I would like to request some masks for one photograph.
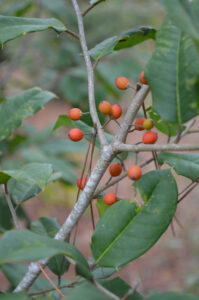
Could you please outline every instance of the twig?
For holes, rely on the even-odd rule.
[[[100,1],[95,3],[89,6],[82,14],[83,17],[91,10],[100,3],[106,0],[102,0]]]
[[[80,39],[80,36],[74,32],[68,29],[65,31],[65,32],[74,37],[78,39]]]
[[[55,288],[51,288],[49,289],[43,290],[36,292],[27,294],[30,296],[36,296],[41,294],[45,294],[52,291],[56,290]],[[78,283],[75,281],[67,285],[60,286],[59,289],[69,288],[74,286],[74,285]]]
[[[108,144],[103,130],[102,130],[100,121],[99,120],[96,108],[95,102],[94,81],[94,74],[92,65],[88,50],[86,39],[85,37],[84,26],[81,12],[80,11],[79,6],[76,0],[72,0],[72,2],[77,18],[79,31],[81,47],[82,49],[88,75],[88,94],[90,111],[93,123],[94,125],[96,122],[97,128],[97,130],[99,137],[100,142],[102,146],[106,145]]]
[[[189,189],[178,201],[179,204],[190,192],[198,186],[198,183],[197,183]]]
[[[11,200],[10,197],[9,192],[8,194],[7,184],[4,184],[5,196],[6,200],[10,210],[12,217],[14,225],[16,229],[16,230],[20,230],[20,226],[18,220],[15,209],[14,208]]]
[[[98,289],[100,290],[109,297],[115,300],[120,300],[120,298],[108,290],[99,283],[98,282],[94,280],[93,282]]]
[[[133,295],[136,291],[139,285],[139,283],[137,283],[137,285],[136,283],[134,287],[129,289],[129,290],[121,300],[127,300],[128,297],[133,296]]]
[[[64,295],[61,291],[61,290],[56,287],[56,286],[45,271],[42,266],[41,266],[39,262],[36,262],[36,263],[39,267],[41,271],[45,277],[50,283],[57,292],[63,297],[64,297]]]

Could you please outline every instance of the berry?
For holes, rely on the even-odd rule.
[[[81,178],[78,179],[76,183],[78,188],[81,188],[79,189],[83,190],[88,180],[87,179],[83,177],[81,181]],[[81,182],[81,187],[80,185]]]
[[[145,130],[149,130],[153,128],[154,127],[154,123],[152,119],[148,118],[144,120],[146,121],[143,122],[143,126]]]
[[[144,144],[153,144],[157,141],[158,137],[157,133],[156,133],[152,131],[149,131],[147,132],[143,135],[142,140]]]
[[[84,136],[83,132],[79,129],[78,128],[74,128],[70,130],[68,135],[69,139],[70,139],[75,142],[80,141]]]
[[[145,84],[149,84],[148,83],[144,77],[144,72],[141,72],[140,75],[139,79],[141,83]]]
[[[144,120],[145,122],[145,118],[138,118],[138,120],[137,118],[134,124],[134,125],[138,125],[139,126],[135,126],[135,129],[140,131],[144,130],[143,125]]]
[[[122,90],[126,90],[129,86],[129,80],[125,77],[118,77],[117,79],[116,77],[115,83],[117,88]]]
[[[120,117],[122,114],[122,109],[120,105],[116,104],[115,104],[111,106],[111,115],[116,119],[120,118]]]
[[[111,104],[107,101],[103,101],[101,102],[100,102],[99,106],[99,110],[101,113],[106,115],[111,113]]]
[[[131,166],[128,170],[128,177],[133,180],[139,180],[137,179],[141,178],[142,174],[142,171],[140,167],[136,165]]]
[[[105,194],[103,198],[105,204],[110,205],[114,204],[117,200],[116,195],[113,193],[107,193],[109,194]]]
[[[74,108],[70,110],[69,109],[69,114],[68,114],[70,119],[74,121],[79,120],[82,114],[82,111],[78,108]]]
[[[116,177],[120,175],[122,171],[122,167],[121,164],[117,163],[112,163],[109,168],[110,175],[113,177]]]

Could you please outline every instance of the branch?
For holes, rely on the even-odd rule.
[[[181,145],[177,144],[172,144],[158,145],[160,144],[146,145],[141,144],[139,145],[133,145],[125,144],[121,143],[121,144],[117,142],[113,144],[115,151],[122,152],[137,152],[156,151],[194,151],[199,150],[199,143],[198,145],[182,144]]]
[[[68,29],[65,31],[65,32],[74,37],[78,39],[80,39],[79,35],[72,31]]]
[[[106,145],[108,144],[103,130],[100,122],[98,116],[95,104],[95,100],[94,79],[94,74],[92,65],[88,50],[87,44],[85,36],[84,27],[82,16],[78,5],[76,0],[72,0],[73,5],[77,18],[79,31],[81,47],[82,49],[84,58],[86,65],[88,76],[88,93],[89,101],[90,113],[92,118],[93,124],[96,124],[100,142],[102,146]]]
[[[83,17],[91,10],[96,6],[102,2],[106,0],[102,0],[100,1],[95,3],[89,6],[82,14]]]
[[[126,139],[128,133],[129,127],[130,125],[131,127],[132,123],[136,116],[146,97],[149,91],[149,86],[147,85],[143,85],[141,89],[138,91],[133,100],[127,111],[127,112],[122,123],[119,131],[115,138],[116,141],[120,142],[124,142]]]

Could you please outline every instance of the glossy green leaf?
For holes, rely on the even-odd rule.
[[[174,0],[176,1],[170,0],[160,0],[160,1],[165,7],[167,11],[169,16],[172,20],[181,30],[185,32],[191,36],[195,39],[199,40],[199,18],[198,20],[199,14],[199,4],[198,0]]]
[[[88,282],[86,282],[72,289],[72,291],[65,297],[61,299],[66,300],[75,300],[79,299],[84,300],[111,300],[112,298],[108,296],[92,284]]]
[[[38,111],[48,102],[56,96],[52,92],[44,91],[39,88],[32,88],[21,93],[16,96],[11,97],[6,99],[0,107],[0,118],[1,122],[0,131],[0,142],[10,136],[12,132],[20,126],[23,119],[34,114]]]
[[[13,230],[4,234],[0,241],[0,264],[4,264],[9,262],[26,261],[37,261],[37,260],[53,256],[59,254],[63,254],[71,258],[76,261],[76,267],[78,274],[79,274],[89,279],[92,276],[90,272],[89,267],[87,262],[80,252],[73,246],[65,242],[60,241],[44,236],[39,235],[27,230],[21,230],[19,231]]]
[[[98,44],[88,52],[93,59],[97,60],[101,59],[101,58],[114,52],[122,49],[131,47],[143,42],[149,39],[155,39],[155,35],[156,31],[153,27],[147,26],[141,26],[129,30],[122,33],[116,36],[109,38]]]
[[[194,153],[192,154],[185,154],[167,153],[160,153],[158,156],[158,161],[161,166],[164,162],[174,168],[177,174],[180,175],[184,176],[194,181],[197,178],[199,178],[199,154]]]
[[[154,122],[154,126],[160,131],[165,134],[169,136],[176,136],[177,134],[179,125],[174,123],[171,123],[167,121],[163,121],[160,116],[156,112],[155,113],[151,107],[147,110],[147,111],[150,117]]]
[[[73,123],[72,122],[70,118],[66,115],[60,115],[57,120],[52,130],[52,132],[56,130],[61,127],[66,126],[72,126]]]
[[[104,213],[110,206],[105,203],[104,203],[103,199],[97,199],[96,204],[100,218]]]
[[[199,300],[199,297],[189,294],[176,293],[172,292],[167,292],[169,293],[158,293],[154,295],[147,297],[146,300],[161,300],[159,299],[164,300]]]
[[[170,170],[166,170],[156,171],[152,171],[143,175],[141,179],[134,183],[134,187],[139,189],[140,193],[146,202],[140,210],[134,202],[129,202],[126,200],[122,200],[111,206],[103,215],[99,221],[92,237],[92,245],[91,245],[93,256],[99,265],[107,267],[113,267],[118,268],[130,262],[143,254],[154,245],[167,228],[173,218],[176,208],[178,198],[177,187],[175,180],[172,175]]]
[[[46,30],[47,29],[54,29],[57,33],[61,33],[65,31],[67,29],[66,28],[63,23],[56,19],[48,19],[30,18],[26,18],[7,16],[0,15],[0,44],[4,44],[9,41],[14,39],[20,36],[22,36],[28,33]]]
[[[145,75],[151,89],[153,100],[153,108],[155,112],[157,112],[164,121],[181,124],[184,123],[197,115],[196,101],[197,97],[195,86],[199,68],[199,60],[195,46],[191,38],[179,29],[168,19],[166,19],[160,29],[157,33],[156,38],[157,44],[154,52],[146,67]]]
[[[0,295],[0,300],[31,300],[31,299],[27,294],[27,293],[23,291],[24,292],[12,293],[8,293]]]

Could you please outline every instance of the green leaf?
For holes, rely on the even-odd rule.
[[[63,23],[56,19],[49,19],[29,18],[25,18],[8,16],[4,16],[0,15],[0,44],[4,44],[7,42],[25,34],[28,33],[46,30],[47,29],[54,29],[57,33],[61,33],[65,31],[67,29],[66,28]]]
[[[23,119],[34,114],[38,111],[48,102],[56,96],[52,93],[47,91],[40,90],[42,89],[36,87],[25,91],[17,95],[6,99],[6,100],[0,107],[0,118],[1,122],[0,131],[0,142],[10,136],[12,132],[20,126]]]
[[[143,42],[149,39],[155,39],[155,35],[156,31],[153,27],[147,26],[141,26],[129,30],[122,33],[116,36],[109,38],[98,44],[88,52],[93,59],[97,60],[101,59],[101,58],[114,52],[122,49],[131,47]]]
[[[120,298],[124,297],[131,288],[132,290],[132,287],[130,286],[123,280],[119,277],[117,277],[111,280],[109,280],[103,281],[101,282],[104,287],[116,295]],[[144,299],[139,293],[135,291],[135,293],[127,298],[129,300],[140,300]]]
[[[171,123],[167,121],[163,121],[159,115],[150,107],[147,111],[148,112],[150,117],[154,122],[154,126],[160,131],[168,136],[176,136],[178,131],[179,125],[177,124]]]
[[[199,4],[198,0],[174,0],[176,1],[170,0],[160,0],[160,1],[165,7],[167,11],[169,16],[172,20],[176,26],[178,26],[181,30],[185,32],[195,39],[199,40],[199,22],[198,18],[199,14]]]
[[[174,168],[177,174],[180,175],[184,176],[194,181],[195,180],[199,177],[199,154],[193,153],[195,154],[185,154],[167,153],[160,153],[158,156],[158,161],[161,166],[164,162]]]
[[[154,52],[146,67],[145,75],[151,89],[153,100],[153,108],[155,112],[157,112],[164,121],[181,124],[184,123],[197,115],[196,101],[197,97],[195,86],[198,74],[199,66],[199,61],[193,41],[189,36],[182,32],[175,26],[172,23],[169,19],[166,19],[160,29],[157,33],[156,38],[157,44]]]
[[[106,205],[108,204],[104,203],[103,199],[97,199],[96,204],[100,218],[104,213],[110,206],[111,205]]]
[[[57,120],[52,130],[52,132],[59,128],[63,126],[72,126],[73,124],[70,118],[66,115],[60,115]]]
[[[36,261],[44,258],[51,257],[58,254],[63,254],[71,258],[76,261],[76,268],[79,274],[87,278],[91,278],[91,275],[87,261],[85,259],[79,251],[73,246],[65,242],[60,241],[44,236],[39,235],[27,230],[23,230],[17,231],[13,230],[4,234],[0,241],[0,264],[4,264],[9,262],[26,261]]]
[[[199,297],[189,294],[185,294],[170,292],[166,293],[158,293],[154,295],[147,297],[146,300],[161,300],[159,299],[164,300],[199,300]]]
[[[99,221],[92,237],[92,243],[91,245],[93,256],[99,265],[107,267],[113,267],[118,268],[130,262],[143,254],[154,245],[167,228],[173,218],[176,208],[178,198],[176,182],[172,175],[170,170],[153,171],[143,175],[141,179],[134,183],[134,187],[139,189],[146,202],[140,210],[135,203],[125,200],[121,200],[109,208],[103,215]]]
[[[65,297],[61,299],[66,300],[75,300],[79,299],[84,300],[94,300],[92,299],[99,300],[111,300],[112,298],[108,296],[92,284],[88,282],[86,282],[72,289],[72,291]]]
[[[2,233],[9,229],[13,228],[13,226],[12,217],[6,200],[4,195],[1,192],[0,194],[0,233]]]
[[[0,295],[0,300],[31,300],[31,298],[25,293],[27,292],[22,291],[24,292],[13,293],[9,293]]]

